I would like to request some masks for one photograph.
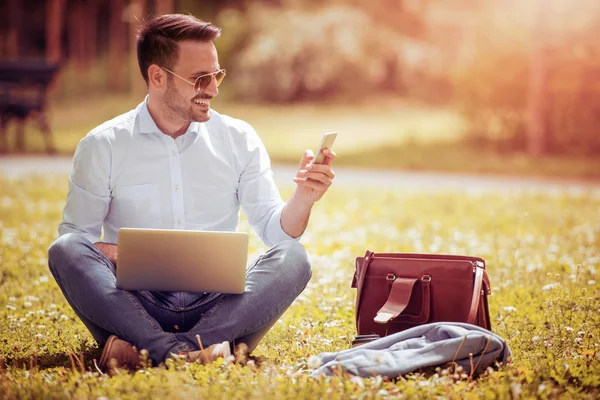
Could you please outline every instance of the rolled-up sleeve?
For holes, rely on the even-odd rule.
[[[267,151],[255,132],[251,127],[248,136],[248,149],[250,153],[250,157],[241,174],[238,192],[240,203],[248,218],[250,224],[266,245],[273,246],[284,240],[298,240],[288,235],[281,227],[281,215],[285,204],[274,181],[269,157]]]
[[[111,198],[110,179],[110,169],[111,159],[110,148],[107,138],[90,134],[81,140],[75,152],[73,162],[73,169],[69,177],[69,188],[65,207],[63,211],[63,220],[60,224],[58,230],[60,236],[69,233],[80,233],[92,243],[100,241],[102,225],[109,208]]]

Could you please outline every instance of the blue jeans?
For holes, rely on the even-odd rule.
[[[148,350],[150,358],[157,364],[169,357],[170,353],[200,349],[196,336],[200,336],[203,347],[225,341],[234,343],[244,342],[252,350],[306,286],[311,276],[311,261],[304,247],[299,243],[292,240],[281,242],[261,255],[247,270],[245,294],[210,294],[182,292],[166,292],[132,291],[116,289],[116,268],[96,246],[79,234],[69,233],[58,238],[49,248],[48,257],[50,270],[68,302],[98,343],[102,346],[112,334],[142,349]]]

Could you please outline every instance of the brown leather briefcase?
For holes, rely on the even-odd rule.
[[[358,335],[376,334],[384,336],[419,325],[434,322],[465,322],[491,330],[487,296],[491,293],[489,280],[485,268],[485,261],[477,257],[449,255],[390,253],[374,253],[368,250],[365,256],[356,258],[356,270],[352,284],[352,288],[357,288],[356,309],[356,320]]]

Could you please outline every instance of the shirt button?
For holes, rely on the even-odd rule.
[[[180,190],[179,189],[179,185],[176,185],[175,188],[176,191]]]
[[[172,151],[172,156],[175,156],[176,154],[176,152],[174,151]]]
[[[180,218],[178,221],[178,225],[182,225],[182,221]]]

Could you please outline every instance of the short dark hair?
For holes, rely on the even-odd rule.
[[[191,15],[175,14],[166,14],[149,19],[141,28],[137,36],[137,54],[140,71],[144,79],[148,84],[148,69],[150,65],[155,64],[172,70],[178,59],[179,53],[179,47],[178,42],[185,40],[212,41],[219,37],[221,32],[220,28],[208,22],[203,21]]]

